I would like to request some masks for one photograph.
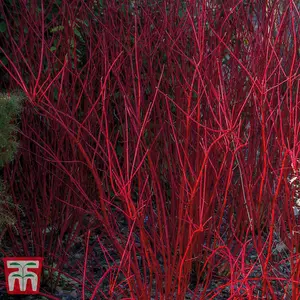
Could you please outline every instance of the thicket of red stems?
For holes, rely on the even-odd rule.
[[[8,167],[5,174],[14,200],[25,209],[25,218],[19,213],[18,234],[10,230],[11,252],[16,255],[44,255],[53,287],[59,284],[57,277],[51,275],[55,271],[64,272],[78,282],[82,298],[108,299],[120,296],[136,299],[149,299],[153,297],[184,299],[189,292],[197,299],[214,299],[225,287],[230,288],[230,300],[241,295],[250,299],[266,296],[276,300],[279,288],[295,300],[299,294],[300,263],[299,258],[299,219],[293,212],[295,190],[291,188],[288,177],[297,173],[299,162],[299,5],[293,0],[253,1],[113,1],[18,1],[1,1],[1,14],[6,26],[1,42],[3,87],[9,90],[20,89],[28,96],[20,126],[20,148],[14,164]],[[273,254],[275,233],[285,243],[291,268],[288,279],[275,270],[283,261]],[[73,264],[72,246],[82,241],[85,248],[84,258]],[[210,281],[217,276],[222,283],[217,290],[209,291]],[[249,247],[257,253],[257,259],[251,262],[247,257]],[[260,268],[261,276],[251,276],[253,268]],[[101,254],[94,254],[97,246]],[[227,275],[219,275],[227,269]]]

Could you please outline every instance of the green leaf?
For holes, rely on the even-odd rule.
[[[28,262],[30,263],[25,264],[25,266],[37,266],[37,264],[32,262]]]
[[[0,32],[2,33],[6,32],[6,23],[5,22],[1,22],[0,25]]]
[[[50,52],[51,50],[52,52],[56,50],[56,48],[57,47],[53,46],[50,48]]]
[[[74,34],[78,37],[79,37],[80,41],[81,40],[83,39],[81,34],[77,28],[75,26],[74,30]]]
[[[64,27],[63,25],[58,25],[60,26],[57,26],[51,29],[50,31],[51,33],[59,31],[61,31],[65,28]]]
[[[179,9],[178,15],[181,19],[183,16],[183,9]]]
[[[21,264],[14,262],[9,265],[11,266],[21,266]]]
[[[70,42],[70,46],[73,51],[75,44],[74,39],[71,39]]]

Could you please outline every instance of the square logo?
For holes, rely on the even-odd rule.
[[[7,293],[16,295],[19,294],[38,294],[39,292],[43,258],[39,257],[7,257],[3,259],[4,265],[6,284]]]

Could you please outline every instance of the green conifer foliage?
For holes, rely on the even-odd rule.
[[[9,95],[2,93],[0,95],[0,167],[3,167],[4,165],[12,160],[17,149],[18,143],[17,144],[16,132],[17,128],[15,124],[16,117],[17,117],[21,110],[21,103],[22,99],[21,95],[16,93]]]
[[[18,93],[14,93],[9,95],[4,93],[0,93],[0,168],[4,167],[5,164],[12,161],[17,150],[18,145],[16,132],[17,130],[16,122],[17,118],[21,111],[22,101],[22,96]],[[7,192],[5,184],[1,178],[0,181],[0,232],[7,226],[14,226],[16,220],[14,213],[15,209],[20,209],[13,202],[11,198]],[[0,233],[0,238],[2,237]]]

